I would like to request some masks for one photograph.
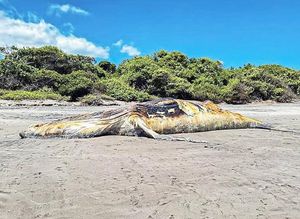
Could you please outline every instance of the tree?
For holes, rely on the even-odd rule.
[[[98,84],[98,87],[102,87],[102,92],[103,92],[107,95],[119,100],[128,101],[143,101],[148,100],[152,97],[147,93],[142,91],[139,91],[130,86],[125,82],[116,78],[111,78],[109,79],[105,79],[100,81],[100,84]]]
[[[105,71],[111,74],[114,74],[116,71],[116,65],[110,62],[106,61],[100,61],[98,64],[99,67]]]
[[[157,60],[158,65],[161,67],[170,69],[173,73],[174,75],[179,76],[180,76],[181,72],[188,66],[189,61],[188,57],[181,53],[176,51],[172,52],[160,51],[158,53],[154,55],[154,60]]]
[[[14,60],[2,59],[4,60],[0,60],[0,88],[5,89],[9,89],[13,90],[20,89],[26,89],[26,86],[31,84],[31,74],[37,69],[33,67],[28,65],[27,65],[22,62],[12,61]]]
[[[70,55],[65,53],[61,50],[56,47],[52,46],[45,46],[40,48],[23,48],[16,50],[5,56],[6,59],[9,59],[14,61],[21,62],[39,69],[53,70],[61,74],[68,74],[74,71],[83,69],[83,65],[89,64],[93,64],[95,61],[95,59],[91,57],[78,55]]]
[[[128,84],[136,89],[141,90],[147,90],[148,86],[148,83],[154,71],[158,69],[159,67],[154,61],[151,57],[147,56],[143,57],[134,57],[133,59],[122,62],[119,66],[118,71],[119,75],[121,75],[121,79],[127,82]]]
[[[92,74],[84,72],[85,71],[76,71],[64,76],[62,85],[59,88],[59,93],[63,95],[70,96],[72,101],[76,101],[78,97],[81,97],[88,94],[92,91],[94,85],[98,78],[98,77]]]
[[[167,94],[167,87],[170,82],[170,74],[166,69],[160,68],[156,70],[155,70],[148,81],[148,86],[147,90],[150,94],[162,97],[165,97]]]
[[[54,71],[43,69],[39,70],[37,70],[33,72],[30,76],[31,80],[30,87],[31,85],[31,90],[36,90],[47,87],[55,91],[57,91],[59,87],[63,84],[63,75],[60,74]]]

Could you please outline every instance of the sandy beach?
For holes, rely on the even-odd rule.
[[[0,106],[0,219],[27,218],[170,218],[300,218],[300,135],[258,129],[236,130],[227,130],[178,135],[198,140],[207,140],[208,144],[160,141],[144,138],[116,136],[107,136],[89,139],[20,139],[18,133],[34,123],[44,122],[76,114],[93,112],[118,106],[96,107],[70,106]],[[259,119],[278,128],[290,129],[300,132],[300,102],[287,104],[269,103],[260,103],[245,105],[231,105],[221,104],[221,107]]]

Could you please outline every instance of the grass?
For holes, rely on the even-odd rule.
[[[25,100],[44,100],[48,99],[55,100],[68,100],[68,98],[66,97],[64,97],[59,94],[55,93],[51,91],[34,91],[14,90],[0,90],[0,99],[5,100],[14,100],[18,101]]]

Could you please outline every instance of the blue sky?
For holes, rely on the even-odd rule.
[[[14,43],[20,46],[38,46],[46,44],[52,44],[60,47],[67,52],[91,55],[117,63],[132,56],[150,54],[161,49],[180,51],[191,57],[208,57],[223,61],[226,67],[235,66],[240,66],[246,63],[261,64],[272,63],[285,65],[300,70],[300,1],[296,0],[187,0],[92,0],[48,0],[44,1],[30,0],[0,0],[0,44],[10,45]]]

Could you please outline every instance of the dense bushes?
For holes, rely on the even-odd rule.
[[[200,100],[204,101],[205,100],[211,100],[216,102],[220,102],[222,98],[221,99],[220,92],[220,87],[218,84],[214,83],[214,80],[209,77],[201,76],[199,78],[195,80],[192,86],[192,93],[194,98]]]
[[[82,71],[76,71],[64,76],[62,80],[61,86],[59,88],[59,93],[66,96],[70,96],[73,101],[78,99],[76,98],[81,97],[88,94],[93,90],[93,86],[95,82],[96,82],[98,78],[97,75],[89,73],[86,72],[81,70]]]
[[[6,55],[6,59],[15,61],[19,63],[21,62],[25,64],[39,69],[43,69],[52,70],[57,72],[61,74],[68,74],[74,71],[83,69],[83,65],[92,64],[95,62],[94,58],[78,55],[71,55],[67,54],[55,47],[51,46],[46,46],[39,48],[23,48],[16,50]]]
[[[5,60],[0,60],[0,88],[5,89],[11,89],[13,90],[18,89],[22,89],[31,84],[31,77],[32,73],[36,70],[34,67],[27,65],[21,62],[14,61],[9,59],[3,59]]]
[[[31,90],[34,90],[47,87],[57,91],[60,86],[61,86],[62,82],[64,76],[54,71],[42,69],[41,70],[37,70],[32,73],[30,77],[30,86]]]
[[[292,70],[283,72],[279,75],[273,74],[275,73],[271,71],[267,71],[261,67],[250,66],[248,65],[243,68],[238,69],[234,69],[228,74],[229,78],[228,85],[225,86],[223,90],[223,100],[230,103],[245,103],[253,101],[266,100],[272,100],[282,102],[288,102],[295,98],[296,94],[292,90],[285,78]],[[295,78],[295,82],[300,80],[300,72],[297,72],[299,78]],[[293,84],[298,84],[294,82]]]
[[[92,57],[66,54],[55,47],[48,46],[40,48],[16,48],[0,49],[4,53],[4,59],[0,61],[0,89],[13,90],[24,90],[24,99],[26,91],[35,91],[43,89],[51,93],[55,93],[69,97],[73,102],[86,95],[85,102],[102,102],[96,98],[104,94],[120,100],[129,101],[142,101],[157,97],[170,97],[186,99],[209,100],[217,102],[225,101],[229,103],[244,103],[263,100],[273,100],[281,102],[289,102],[300,94],[300,72],[295,70],[277,65],[270,65],[254,66],[250,64],[237,68],[224,69],[221,62],[212,60],[208,58],[190,58],[179,52],[169,52],[162,50],[157,52],[150,56],[142,56],[123,61],[118,67],[107,61],[101,61],[97,65]]]
[[[57,100],[68,100],[67,98],[60,95],[51,91],[44,90],[32,91],[28,91],[18,90],[14,91],[8,90],[0,90],[0,99],[7,100],[44,100],[48,99]]]
[[[151,99],[151,97],[148,93],[136,90],[123,81],[116,78],[110,78],[112,79],[101,80],[103,81],[99,82],[98,86],[100,85],[102,91],[108,95],[118,100],[129,101],[143,101]]]

